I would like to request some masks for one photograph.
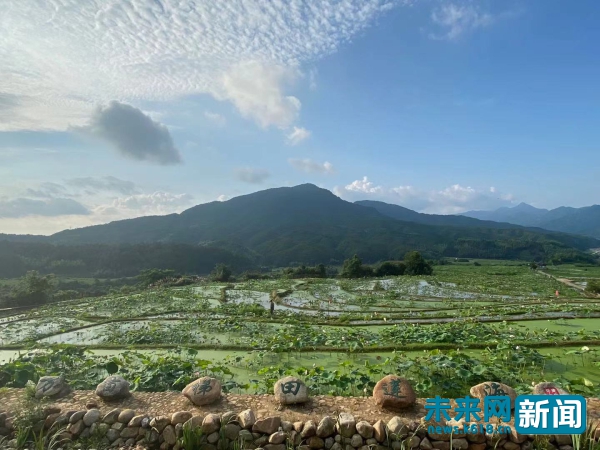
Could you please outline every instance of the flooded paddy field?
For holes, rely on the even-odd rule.
[[[97,379],[114,370],[130,375],[152,370],[159,374],[180,365],[183,378],[199,373],[210,373],[229,382],[229,388],[245,392],[268,390],[275,379],[286,372],[310,378],[312,388],[323,393],[341,393],[344,386],[368,387],[383,373],[401,373],[413,380],[420,394],[432,394],[442,385],[446,391],[459,388],[452,383],[471,383],[487,377],[506,382],[525,392],[534,381],[556,380],[575,392],[599,392],[600,300],[584,297],[581,292],[545,275],[519,265],[476,266],[436,266],[435,276],[348,280],[335,279],[257,280],[233,283],[206,283],[185,287],[145,290],[129,295],[116,295],[63,302],[4,315],[0,321],[0,370],[10,374],[15,364],[26,360],[33,378],[45,372],[58,370],[53,354],[65,354],[73,360],[71,376],[77,376],[78,365],[97,365]],[[168,385],[155,380],[138,388],[177,388],[179,382]],[[3,385],[15,385],[17,379],[10,375]]]

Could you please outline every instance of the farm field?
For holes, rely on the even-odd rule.
[[[223,380],[225,390],[243,393],[267,392],[283,374],[301,375],[315,393],[338,395],[367,395],[381,374],[398,373],[410,378],[420,396],[459,394],[478,382],[493,379],[507,383],[525,394],[532,384],[545,380],[558,382],[575,393],[600,394],[600,298],[585,298],[581,292],[522,264],[480,260],[480,265],[460,264],[436,266],[434,276],[346,280],[341,279],[257,280],[232,283],[206,283],[180,288],[167,288],[51,304],[19,314],[0,310],[0,386],[22,386],[29,380],[47,374],[64,372],[76,388],[92,388],[109,373],[119,373],[132,381],[138,390],[180,389],[200,374],[210,374]],[[270,299],[275,301],[274,315],[269,314]],[[580,268],[564,267],[564,273]]]

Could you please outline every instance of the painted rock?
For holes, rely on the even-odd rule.
[[[115,400],[125,398],[130,396],[129,386],[130,388],[129,382],[119,376],[113,375],[108,377],[102,382],[97,386],[95,393],[97,395],[105,400]]]
[[[40,378],[36,386],[35,397],[39,399],[43,397],[47,397],[58,398],[67,395],[70,391],[68,384],[64,381],[64,376],[45,376]]]
[[[565,390],[554,383],[550,382],[543,382],[534,386],[533,391],[533,395],[568,395],[569,393]]]
[[[511,410],[513,409],[517,395],[514,389],[502,383],[490,381],[486,381],[470,388],[470,396],[478,398],[483,401],[485,397],[492,396],[497,396],[501,397],[506,396],[510,397]],[[483,409],[483,405],[479,405]]]
[[[217,379],[210,377],[204,377],[196,380],[187,385],[182,391],[183,395],[196,405],[205,405],[210,404],[220,399],[221,395],[221,383]]]
[[[416,400],[416,395],[410,383],[404,378],[393,375],[388,375],[379,381],[375,386],[373,392],[373,397],[378,405],[384,408],[391,409],[398,409],[407,408],[415,404]]]
[[[279,403],[284,405],[304,403],[308,401],[308,389],[304,382],[298,378],[288,376],[277,381],[274,386],[274,392],[275,398]]]

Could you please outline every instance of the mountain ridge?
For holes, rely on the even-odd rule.
[[[501,208],[491,211],[468,211],[460,215],[481,220],[489,220],[499,222],[506,222],[517,225],[537,227],[553,231],[563,232],[583,235],[596,238],[600,238],[600,205],[593,205],[579,208],[567,207],[563,206],[549,210],[535,207],[522,203],[512,208],[506,207]],[[527,208],[520,206],[525,204]]]
[[[366,262],[403,258],[406,251],[419,250],[431,258],[448,256],[557,261],[590,261],[592,257],[584,252],[593,247],[600,247],[600,240],[544,230],[533,230],[513,225],[482,221],[462,216],[441,216],[421,214],[396,205],[364,202],[352,203],[341,199],[328,190],[309,184],[299,186],[272,188],[241,196],[222,202],[211,202],[194,206],[178,214],[135,218],[59,232],[42,239],[45,243],[62,246],[171,244],[199,246],[215,246],[253,257],[257,265],[284,266],[296,263],[313,263],[339,264],[345,259],[357,253]],[[382,208],[395,210],[396,217],[381,213]]]

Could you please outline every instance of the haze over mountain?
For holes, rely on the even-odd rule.
[[[10,253],[23,262],[34,258],[60,262],[59,266],[68,272],[73,266],[79,270],[86,265],[99,267],[94,254],[106,254],[106,261],[115,261],[115,252],[110,248],[118,248],[119,264],[126,267],[129,260],[137,269],[151,263],[155,265],[167,253],[170,245],[176,246],[180,258],[204,258],[204,267],[221,257],[242,267],[253,265],[285,266],[294,263],[314,263],[337,264],[356,253],[367,262],[402,258],[407,251],[419,250],[431,258],[449,256],[558,261],[591,261],[592,257],[584,252],[590,248],[600,247],[600,241],[592,238],[479,220],[460,216],[440,216],[420,214],[398,206],[377,202],[352,203],[341,199],[328,190],[307,183],[298,186],[268,189],[222,202],[212,202],[195,206],[178,214],[143,217],[59,232],[51,236],[4,236],[5,243],[0,243],[0,252]],[[210,251],[208,256],[197,255],[202,247]],[[10,268],[15,266],[7,259],[4,266]],[[178,264],[179,270],[185,270],[185,265]]]
[[[504,207],[491,211],[469,211],[462,214],[464,216],[481,220],[486,220],[500,222],[506,222],[519,225],[533,227],[538,227],[550,230],[571,233],[600,238],[600,205],[594,205],[580,208],[566,207],[561,207],[549,210],[534,207],[525,203],[521,203],[514,207]]]

